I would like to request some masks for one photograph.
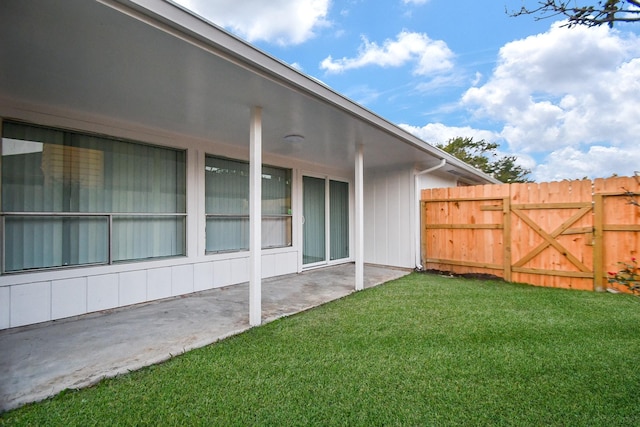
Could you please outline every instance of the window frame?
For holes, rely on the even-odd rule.
[[[229,157],[205,153],[205,180],[204,184],[205,198],[205,254],[209,255],[246,252],[250,250],[249,245],[249,213],[207,213],[207,185],[206,172],[213,172],[208,170],[207,159],[211,159],[232,162],[249,167],[249,161]],[[264,209],[265,193],[263,184],[262,199],[261,220],[263,225],[262,230],[263,234],[262,245],[262,250],[278,249],[293,247],[293,186],[293,182],[294,172],[292,168],[271,165],[263,163],[261,172],[263,181],[268,173],[265,173],[265,168],[270,168],[285,172],[289,182],[285,188],[289,190],[284,199],[288,201],[288,205],[282,206],[288,213],[264,213]],[[246,228],[246,245],[239,248],[235,248],[212,250],[208,250],[208,228],[207,224],[210,219],[217,219],[223,219],[241,220]],[[266,220],[275,220],[285,220],[285,233],[284,244],[266,245],[264,237],[265,229],[264,224]],[[249,183],[247,174],[246,196],[247,208],[249,197]]]
[[[187,205],[188,187],[187,183],[188,167],[188,154],[186,149],[170,147],[86,131],[69,129],[61,127],[43,125],[17,120],[6,120],[0,117],[0,166],[0,171],[4,169],[5,157],[2,153],[5,139],[15,139],[5,135],[6,124],[35,128],[57,132],[72,138],[98,138],[106,142],[114,142],[164,150],[168,150],[180,155],[174,164],[182,168],[182,172],[176,172],[176,184],[183,188],[175,193],[176,200],[182,199],[174,212],[149,212],[131,211],[119,212],[115,210],[103,211],[90,209],[86,210],[79,209],[75,211],[71,210],[4,210],[3,195],[5,187],[0,173],[0,275],[8,275],[109,265],[149,261],[170,258],[183,257],[187,256]],[[7,221],[16,218],[28,219],[32,218],[75,219],[79,221],[87,219],[104,219],[106,223],[106,232],[101,242],[105,244],[105,250],[106,256],[101,260],[96,261],[57,265],[29,267],[7,271]],[[175,218],[177,226],[182,230],[175,234],[176,247],[180,253],[167,255],[145,256],[120,259],[116,259],[114,248],[114,222],[134,218]],[[68,147],[72,150],[76,149],[76,145],[70,145],[38,142],[52,146]],[[65,239],[69,236],[62,236],[60,243],[61,247],[65,245]],[[70,179],[63,172],[63,179]],[[106,154],[109,150],[98,150]],[[24,142],[35,142],[25,139]]]

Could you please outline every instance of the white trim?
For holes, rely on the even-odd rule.
[[[250,159],[249,168],[250,184],[249,207],[250,217],[249,221],[250,233],[250,269],[249,322],[251,326],[257,326],[261,324],[261,281],[262,269],[261,258],[262,244],[261,240],[262,198],[262,107],[253,107],[251,112],[250,135]]]
[[[357,148],[355,159],[355,237],[355,291],[364,289],[364,192],[363,188],[364,178],[363,146],[361,143]]]
[[[199,213],[201,194],[204,196],[204,190],[200,185],[200,169],[204,170],[204,167],[200,168],[200,151],[194,148],[186,149],[185,158],[186,156],[186,184],[186,215],[185,234],[185,248],[186,256],[192,258],[199,254],[199,239],[194,237],[199,235],[198,231],[200,228],[199,220],[200,216]]]
[[[0,271],[4,271],[5,247],[5,238],[4,221],[0,221]],[[3,194],[1,190],[2,186],[2,163],[3,145],[2,141],[3,129],[4,121],[2,116],[0,116],[0,196]],[[2,204],[2,197],[0,197],[0,212],[2,212],[3,207]]]
[[[325,178],[325,188],[324,192],[325,202],[325,228],[324,232],[325,236],[325,257],[324,264],[329,263],[331,259],[330,253],[331,249],[331,206],[330,183],[330,179]]]

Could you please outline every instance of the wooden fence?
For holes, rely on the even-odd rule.
[[[618,261],[629,261],[631,257],[637,257],[640,250],[640,208],[629,201],[640,201],[640,178],[617,178],[539,183],[492,185],[421,190],[421,240],[422,262],[424,268],[461,273],[480,273],[497,275],[508,281],[527,283],[542,286],[589,290],[602,290],[612,286],[607,283],[607,272],[619,270]]]

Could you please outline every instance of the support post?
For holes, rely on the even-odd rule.
[[[505,281],[510,282],[512,281],[512,251],[511,247],[512,243],[511,226],[511,208],[510,206],[511,196],[503,197],[502,209],[503,207],[503,277]],[[509,189],[511,192],[511,185],[509,185]]]
[[[363,146],[361,143],[357,148],[355,159],[355,291],[364,290],[364,203],[363,186],[364,180],[363,171],[364,167],[363,160]]]
[[[250,127],[250,161],[249,172],[250,184],[249,199],[250,257],[249,304],[250,309],[249,318],[249,322],[251,326],[257,326],[261,324],[261,278],[262,274],[261,263],[261,238],[262,178],[262,107],[254,107],[251,112]]]

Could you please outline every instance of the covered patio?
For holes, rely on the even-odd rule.
[[[249,307],[249,283],[214,289],[188,295],[31,326],[0,331],[0,410],[5,410],[52,396],[65,389],[87,387],[106,377],[111,377],[163,361],[187,351],[210,344],[251,328],[247,314]],[[262,322],[268,322],[347,296],[354,291],[355,265],[350,263],[264,280],[262,291]],[[407,275],[409,270],[366,265],[364,269],[365,289]]]
[[[0,49],[0,61],[11,65],[0,73],[1,186],[0,230],[0,329],[9,329],[249,282],[249,323],[257,326],[263,316],[261,280],[343,263],[356,263],[352,289],[364,288],[364,263],[420,270],[419,219],[419,189],[495,182],[493,178],[429,144],[322,83],[167,0],[69,0],[58,4],[13,0],[0,5],[0,35],[7,49]]]

